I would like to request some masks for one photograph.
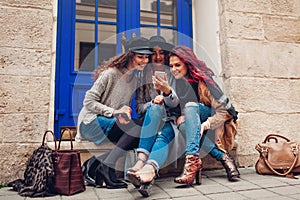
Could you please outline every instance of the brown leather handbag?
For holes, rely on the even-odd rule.
[[[77,150],[73,150],[73,147],[71,131],[68,129],[64,129],[61,134],[61,137],[58,146],[58,148],[54,150],[52,154],[53,158],[55,177],[53,188],[56,193],[64,195],[73,195],[73,194],[85,191],[85,187],[83,175],[81,168],[80,152]],[[68,132],[70,136],[70,140],[71,148],[70,150],[60,150],[61,141],[62,135],[66,132]]]
[[[271,134],[266,136],[265,140],[261,143],[257,144],[255,148],[260,154],[260,156],[255,166],[256,172],[259,174],[271,174],[293,178],[297,178],[293,175],[300,172],[299,143],[290,141],[290,140],[283,136],[275,134]],[[280,139],[285,141],[280,142]]]

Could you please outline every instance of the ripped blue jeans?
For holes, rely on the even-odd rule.
[[[174,131],[170,122],[166,122],[162,121],[163,111],[162,106],[153,104],[148,109],[145,115],[143,126],[141,130],[140,141],[139,146],[136,152],[142,152],[148,155],[148,160],[154,162],[159,168],[163,165],[167,158],[169,151],[169,146],[170,142],[174,139],[175,135]]]
[[[200,155],[200,151],[201,153],[200,157],[204,157],[206,153],[208,154],[217,160],[220,160],[225,153],[217,147],[215,143],[215,135],[213,131],[209,130],[204,132],[202,137],[200,138],[201,123],[205,122],[208,118],[214,114],[213,110],[211,108],[200,103],[187,103],[184,110],[185,116],[185,122],[179,125],[179,130],[185,135],[186,139],[186,155]]]

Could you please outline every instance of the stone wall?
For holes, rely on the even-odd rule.
[[[25,168],[25,164],[34,149],[41,144],[42,135],[48,125],[50,93],[50,78],[52,65],[51,58],[53,15],[52,9],[53,4],[53,0],[2,0],[0,3],[0,22],[1,26],[0,31],[0,127],[0,184],[4,184],[11,180],[22,176]]]
[[[258,158],[258,154],[255,149],[255,145],[263,140],[267,134],[276,133],[284,135],[295,140],[300,141],[299,133],[300,115],[300,34],[300,0],[221,0],[219,3],[221,55],[222,55],[223,76],[225,81],[225,85],[234,104],[239,112],[239,131],[237,137],[237,141],[238,145],[237,150],[239,166],[253,166]]]

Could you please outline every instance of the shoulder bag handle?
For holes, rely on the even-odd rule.
[[[62,131],[59,142],[58,146],[58,150],[60,150],[60,146],[63,134],[67,131],[68,133],[69,131],[70,142],[71,146],[71,150],[73,150],[72,136],[71,131],[69,128],[64,128]]]
[[[263,155],[263,160],[264,160],[266,164],[272,172],[280,176],[285,176],[289,174],[293,169],[298,159],[298,152],[295,156],[295,158],[291,166],[290,168],[289,166],[289,170],[284,173],[280,173],[278,172],[274,169],[273,168],[270,164],[266,158],[267,157]]]
[[[271,139],[275,139],[277,144],[277,141],[278,143],[277,137],[280,138],[281,138],[287,141],[288,142],[289,142],[291,141],[287,138],[281,135],[275,134],[270,134],[267,136],[266,137],[263,143],[265,143]]]
[[[46,145],[45,144],[45,140],[47,133],[51,133],[52,134],[55,146],[55,150],[57,150],[57,148],[56,139],[54,134],[53,131],[49,130],[46,130],[43,136],[42,146]]]

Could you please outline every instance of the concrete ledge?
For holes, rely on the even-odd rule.
[[[95,156],[99,156],[106,152],[110,150],[114,147],[114,144],[110,142],[104,142],[100,145],[96,145],[92,142],[85,141],[81,142],[72,141],[74,150],[78,150],[80,151],[81,159],[81,164],[92,156],[95,155]],[[61,141],[61,145],[60,149],[66,150],[71,149],[70,141]],[[54,142],[47,142],[47,144],[50,148],[55,149],[55,145]],[[59,142],[60,141],[57,141],[57,147]]]
[[[81,159],[81,163],[82,163],[94,155],[99,156],[106,152],[110,150],[114,147],[114,144],[110,142],[104,142],[100,145],[95,145],[94,143],[85,141],[81,142],[72,141],[73,145],[73,149],[78,150],[80,151]],[[184,157],[177,159],[177,164],[175,168],[173,164],[171,164],[167,166],[160,169],[160,176],[165,177],[171,176],[175,176],[181,173],[185,162]],[[203,164],[203,170],[220,169],[224,168],[223,167],[221,163],[212,158],[208,155],[209,156],[205,156],[202,160]],[[70,141],[61,141],[61,145],[60,149],[70,149]],[[237,156],[236,151],[237,147],[237,143],[235,143],[233,150],[229,152],[235,159],[237,162]],[[47,144],[50,148],[55,149],[54,144],[54,142],[47,142]],[[118,165],[123,165],[124,161],[123,159],[122,161],[118,162]],[[57,144],[58,146],[58,141]]]

